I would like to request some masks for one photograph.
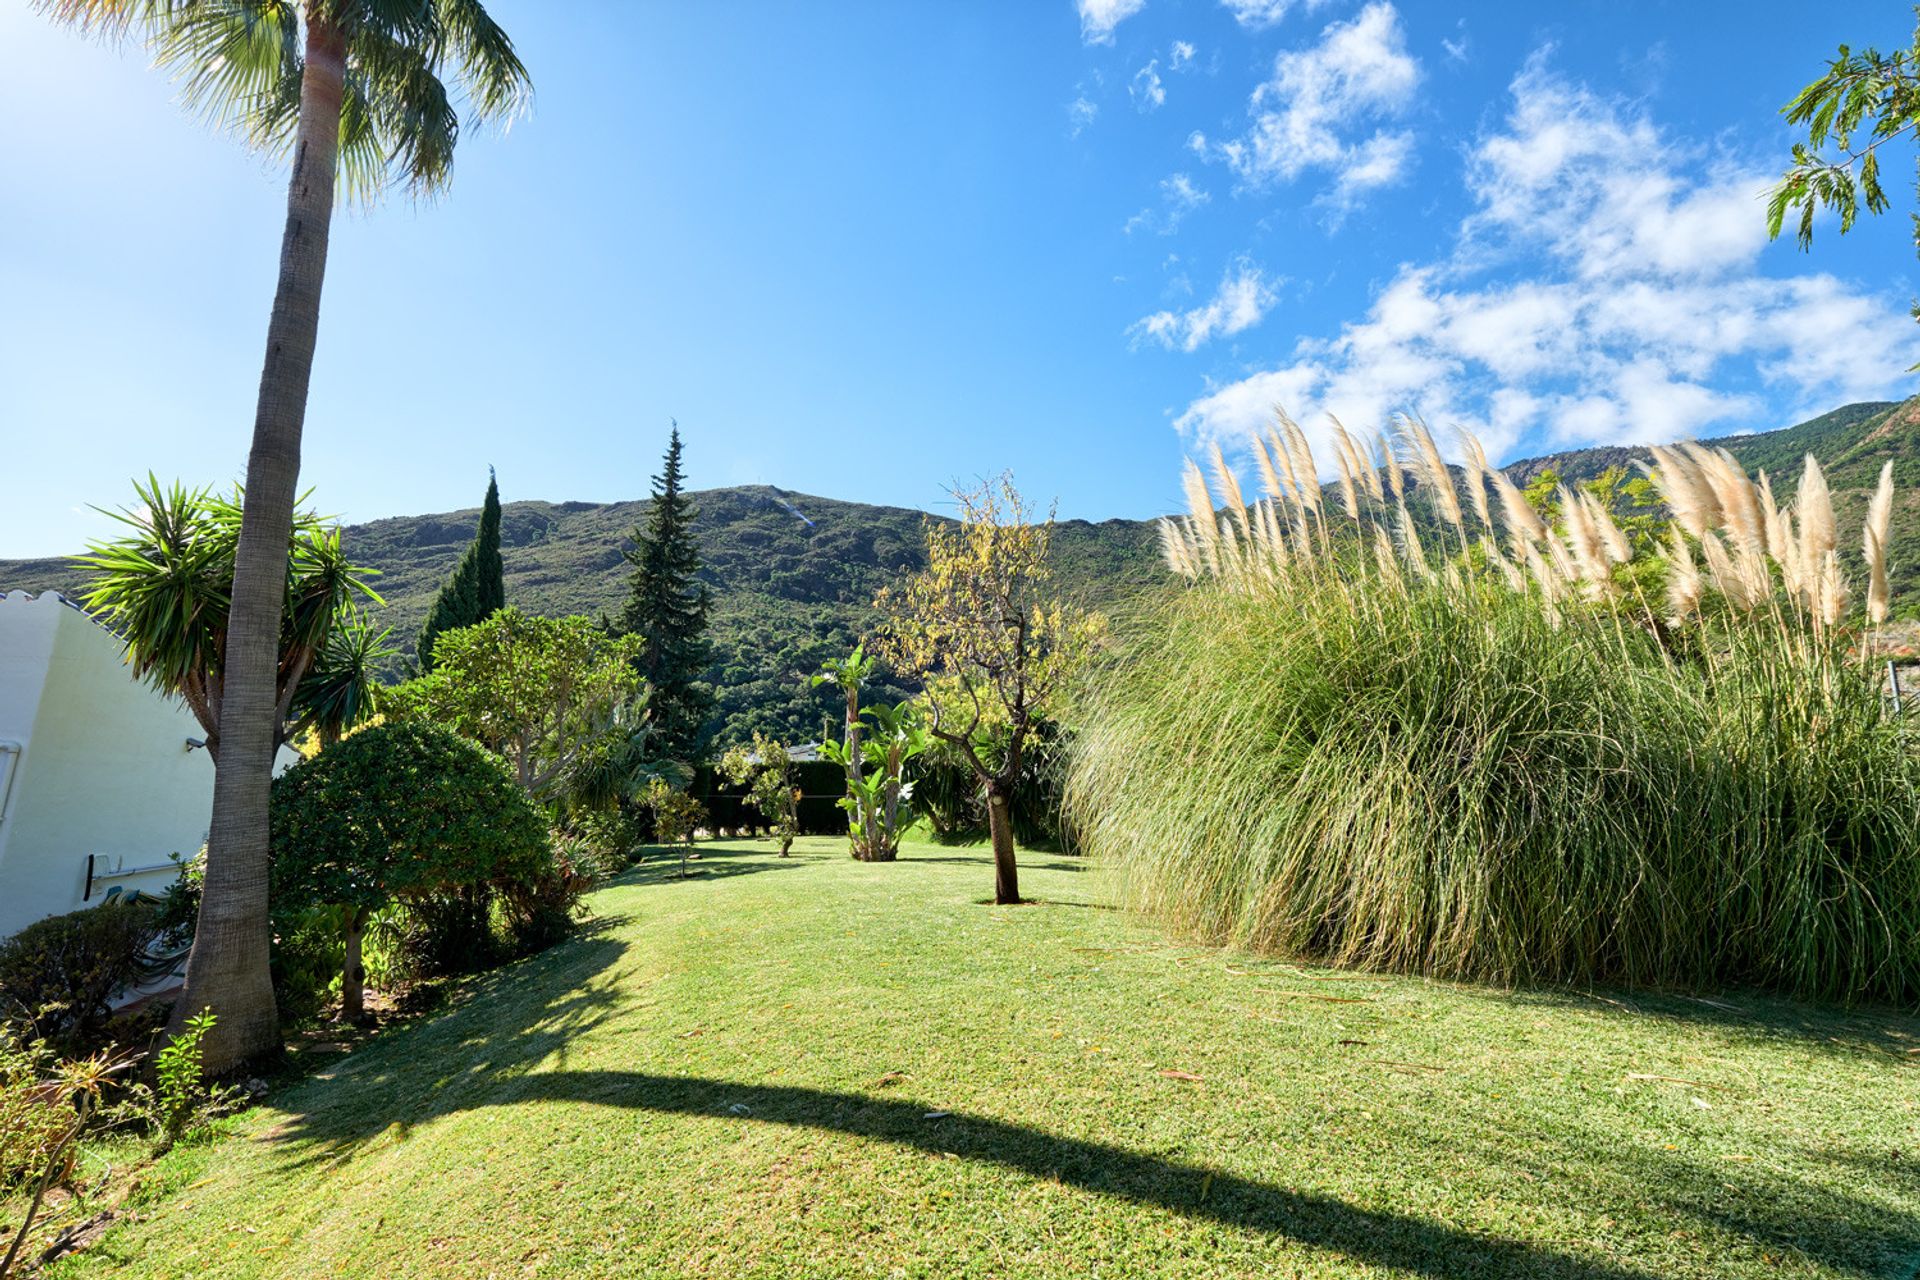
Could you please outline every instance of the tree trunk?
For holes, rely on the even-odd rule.
[[[365,974],[362,961],[364,922],[358,908],[348,906],[343,923],[345,955],[342,971],[342,995],[341,1020],[350,1024],[359,1023],[364,1019],[364,988]]]
[[[175,1006],[170,1029],[178,1035],[188,1018],[210,1008],[217,1019],[203,1043],[205,1070],[217,1076],[281,1047],[269,972],[268,871],[268,794],[277,743],[278,655],[287,586],[288,555],[309,379],[314,353],[334,192],[345,56],[341,33],[308,21],[299,114],[279,269],[259,389],[232,590],[220,724],[220,743],[203,894],[182,997]]]
[[[1010,786],[996,782],[988,782],[989,826],[995,866],[995,903],[1003,905],[1020,903],[1015,845],[1010,818]]]

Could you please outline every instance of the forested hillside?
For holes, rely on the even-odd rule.
[[[728,739],[765,727],[797,742],[817,739],[823,716],[841,714],[835,697],[808,689],[804,678],[829,657],[842,656],[870,629],[876,591],[925,565],[922,511],[842,502],[761,485],[694,493],[706,573],[713,590],[714,681]],[[626,592],[628,533],[645,512],[645,501],[605,504],[520,501],[502,506],[502,543],[509,602],[532,613],[616,615]],[[342,538],[355,561],[381,570],[373,582],[386,604],[374,611],[408,653],[433,597],[473,536],[478,507],[457,512],[384,519],[346,527]],[[1063,521],[1055,537],[1055,569],[1062,591],[1101,608],[1159,579],[1157,543],[1150,522],[1114,520],[1101,523]],[[77,592],[85,579],[70,564],[57,559],[0,562],[0,588]],[[891,701],[909,692],[884,679],[872,696]]]
[[[764,727],[796,740],[813,740],[831,699],[806,688],[804,678],[829,657],[845,653],[871,627],[875,591],[924,564],[923,512],[826,499],[763,485],[697,492],[698,529],[714,598],[715,682],[728,740]],[[1892,459],[1900,488],[1891,558],[1897,613],[1911,616],[1920,606],[1920,402],[1853,404],[1790,428],[1720,440],[1750,469],[1767,469],[1782,497],[1793,493],[1804,453],[1812,452],[1826,468],[1842,523],[1843,543],[1858,557],[1855,532],[1882,462]],[[524,501],[504,504],[502,534],[509,600],[527,611],[547,613],[616,613],[625,590],[627,533],[645,511],[645,502],[603,504]],[[375,584],[387,603],[378,613],[408,651],[433,596],[472,536],[479,511],[474,510],[384,519],[345,528],[344,541],[357,561],[382,571]],[[1063,591],[1093,606],[1108,608],[1162,579],[1151,521],[1062,522],[1056,536],[1055,570]],[[1584,480],[1647,457],[1644,449],[1596,447],[1511,463],[1507,471],[1523,483],[1550,466],[1566,480]],[[83,578],[64,560],[0,561],[0,588],[76,592]],[[890,700],[907,691],[885,683],[874,696]]]

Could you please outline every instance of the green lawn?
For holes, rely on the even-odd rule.
[[[143,1175],[135,1220],[54,1271],[58,1277],[419,1276],[1386,1276],[1474,1277],[1879,1276],[1911,1280],[1920,1269],[1920,1019],[1822,1010],[1745,996],[1703,1001],[1620,994],[1512,993],[1307,969],[1182,945],[1104,906],[1100,875],[1054,855],[1029,855],[1021,883],[1037,905],[989,907],[990,865],[979,851],[917,847],[892,866],[850,863],[836,841],[812,840],[785,862],[746,842],[707,846],[691,880],[648,865],[596,895],[597,927],[553,951],[490,976],[460,1005],[376,1041]]]

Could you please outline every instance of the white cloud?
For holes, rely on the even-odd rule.
[[[1069,136],[1077,138],[1098,116],[1099,106],[1082,94],[1067,106],[1069,125]]]
[[[1129,235],[1144,229],[1160,235],[1171,235],[1187,215],[1210,200],[1209,193],[1196,187],[1187,173],[1175,173],[1159,183],[1159,204],[1144,208],[1127,221],[1124,231]]]
[[[1150,112],[1164,104],[1167,96],[1162,79],[1158,73],[1158,59],[1153,59],[1139,69],[1129,85],[1129,95],[1140,112]]]
[[[1215,336],[1231,336],[1257,325],[1277,300],[1277,282],[1269,281],[1258,266],[1243,261],[1228,271],[1213,297],[1200,307],[1182,312],[1166,310],[1149,315],[1128,328],[1135,344],[1152,340],[1171,350],[1177,348],[1191,353]]]
[[[1408,53],[1397,9],[1383,0],[1375,0],[1350,21],[1329,24],[1316,44],[1279,53],[1271,78],[1256,89],[1250,101],[1251,126],[1243,136],[1214,146],[1196,132],[1187,144],[1195,150],[1224,159],[1249,185],[1260,187],[1293,180],[1315,168],[1334,172],[1333,203],[1344,205],[1372,189],[1391,184],[1403,176],[1414,158],[1413,136],[1405,131],[1378,127],[1368,136],[1355,138],[1369,123],[1400,114],[1412,101],[1421,78],[1419,62]]]
[[[1280,23],[1294,6],[1296,0],[1222,0],[1223,6],[1228,9],[1242,27],[1254,30],[1264,29]],[[1319,8],[1327,0],[1308,0],[1307,8]]]
[[[1147,0],[1077,0],[1077,9],[1081,23],[1083,40],[1087,43],[1096,44],[1112,43],[1113,32],[1119,23],[1141,11]]]
[[[1229,383],[1211,385],[1177,420],[1183,432],[1230,441],[1265,425],[1279,403],[1315,433],[1329,411],[1351,426],[1376,428],[1400,411],[1479,432],[1492,451],[1667,440],[1704,433],[1771,427],[1776,403],[1810,414],[1846,401],[1905,394],[1916,335],[1895,299],[1821,273],[1781,279],[1761,272],[1766,240],[1759,197],[1772,172],[1734,162],[1664,131],[1642,113],[1551,74],[1538,57],[1513,81],[1511,111],[1468,155],[1464,181],[1476,205],[1448,255],[1401,267],[1361,316],[1330,337],[1302,339],[1284,360]]]
[[[1169,58],[1169,69],[1176,72],[1181,71],[1193,63],[1196,56],[1196,47],[1192,43],[1182,40],[1175,40],[1170,47]]]

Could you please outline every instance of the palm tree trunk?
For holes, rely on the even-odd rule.
[[[217,768],[203,896],[182,997],[174,1008],[172,1030],[177,1034],[188,1017],[210,1008],[217,1019],[203,1043],[205,1070],[216,1076],[280,1047],[276,1008],[269,977],[268,864],[268,792],[277,745],[278,659],[305,410],[317,332],[334,190],[345,61],[345,38],[329,24],[312,22],[309,8],[299,115],[278,276],[258,397],[232,588]]]

